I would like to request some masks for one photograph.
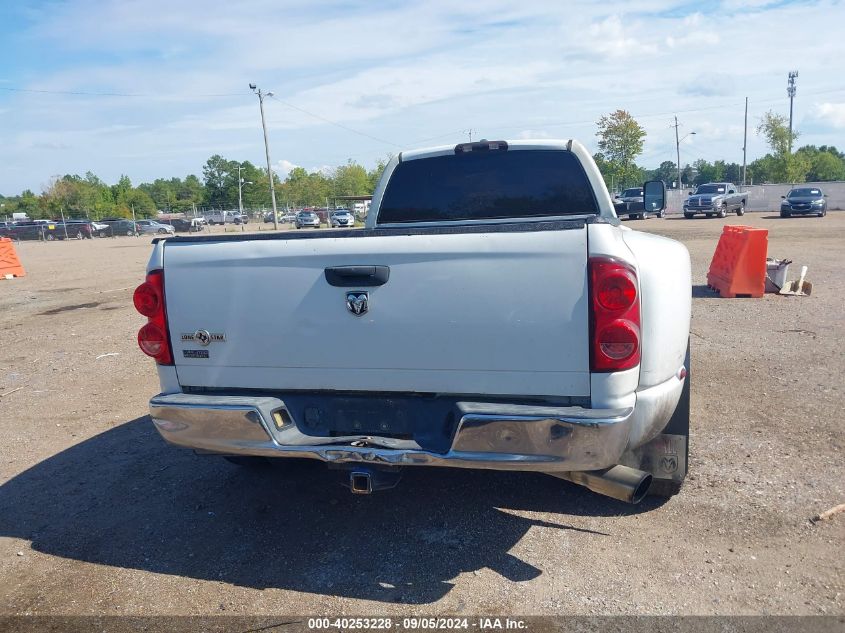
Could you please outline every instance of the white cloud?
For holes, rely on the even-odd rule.
[[[812,114],[812,118],[828,124],[837,129],[845,128],[845,102],[839,103],[824,102],[816,105],[813,109]]]
[[[299,166],[288,160],[284,159],[277,161],[273,168],[274,172],[283,180],[286,178],[291,171]]]
[[[776,4],[778,0],[723,0],[722,5],[723,10],[731,13],[736,12],[757,10]]]
[[[629,58],[643,53],[654,54],[658,48],[647,38],[642,37],[644,26],[642,22],[636,21],[623,23],[621,15],[611,15],[606,18],[591,25],[588,31],[588,36],[584,41],[587,48],[612,58]]]

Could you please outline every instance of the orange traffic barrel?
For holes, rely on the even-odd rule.
[[[26,275],[18,257],[12,240],[8,238],[0,238],[0,279],[12,277],[21,277]]]
[[[729,225],[724,228],[711,262],[707,277],[708,285],[725,297],[731,298],[740,296],[753,297],[762,297],[765,291],[766,265],[768,230],[745,226]]]

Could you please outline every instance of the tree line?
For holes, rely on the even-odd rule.
[[[236,209],[239,205],[239,179],[244,209],[272,209],[268,172],[247,161],[234,161],[215,154],[207,160],[202,169],[202,178],[195,175],[167,179],[161,178],[134,186],[128,176],[123,174],[116,185],[108,185],[90,171],[83,176],[67,175],[52,179],[40,195],[28,190],[15,197],[0,197],[0,217],[24,212],[31,219],[67,217],[84,217],[97,220],[111,217],[138,218],[154,217],[159,212],[194,214],[213,209]],[[380,161],[370,170],[351,160],[346,164],[330,170],[309,172],[301,167],[293,168],[281,184],[276,177],[275,188],[278,208],[313,206],[322,206],[340,196],[371,195],[387,161]]]
[[[756,130],[765,140],[771,151],[747,165],[745,179],[747,184],[817,182],[845,180],[845,153],[832,146],[805,145],[792,152],[792,145],[800,134],[795,131],[790,132],[786,118],[770,111],[765,114]],[[647,180],[656,179],[670,183],[678,181],[678,166],[674,161],[663,161],[658,168],[650,170],[637,165],[635,160],[642,152],[646,132],[627,111],[618,110],[601,118],[597,123],[598,150],[594,158],[609,188],[616,189],[640,185]],[[700,159],[683,167],[680,175],[681,185],[693,186],[713,181],[743,182],[742,165],[722,160],[711,162]]]
[[[214,154],[202,166],[202,178],[195,175],[156,180],[134,186],[127,175],[122,175],[117,184],[108,185],[90,171],[83,176],[70,175],[54,178],[39,195],[29,189],[14,197],[0,197],[0,217],[21,211],[31,218],[84,217],[99,219],[111,217],[154,217],[158,211],[192,213],[212,209],[233,209],[238,207],[239,180],[244,209],[271,209],[268,171],[247,161],[236,161]],[[771,182],[792,183],[845,180],[845,153],[832,146],[805,145],[792,152],[792,146],[799,134],[793,131],[791,135],[785,117],[768,111],[757,128],[757,133],[765,139],[771,151],[747,165],[746,182],[756,184]],[[670,183],[677,181],[677,164],[666,160],[653,171],[637,165],[636,160],[642,153],[646,132],[627,111],[618,110],[600,118],[597,123],[598,151],[594,157],[609,189],[640,185],[646,180],[657,179]],[[338,196],[371,195],[387,161],[380,161],[370,170],[350,159],[345,165],[329,170],[308,171],[300,167],[294,168],[276,188],[277,205],[281,208],[325,205]],[[742,182],[742,165],[732,162],[699,159],[681,169],[681,184],[691,186],[714,181]]]

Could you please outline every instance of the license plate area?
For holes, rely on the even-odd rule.
[[[415,441],[420,446],[428,450],[444,452],[451,446],[458,418],[454,399],[431,396],[388,393],[363,394],[322,392],[297,392],[280,395],[290,416],[300,432],[306,435],[325,438],[366,436]]]
[[[342,399],[306,404],[303,413],[305,428],[332,436],[365,435],[377,435],[405,439],[410,439],[413,434],[412,418],[403,403],[398,403],[390,399],[380,400]]]

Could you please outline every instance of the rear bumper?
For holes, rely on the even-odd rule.
[[[626,450],[646,441],[661,431],[676,407],[683,382],[675,379],[639,394],[637,406],[617,409],[590,409],[579,407],[541,407],[495,403],[460,402],[461,415],[451,447],[443,453],[423,449],[412,440],[369,436],[317,437],[302,433],[292,420],[283,400],[277,397],[177,394],[155,396],[150,403],[151,419],[162,437],[171,444],[206,452],[230,455],[306,458],[335,463],[363,463],[394,466],[430,466],[548,472],[561,472],[603,469],[618,464]]]

